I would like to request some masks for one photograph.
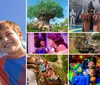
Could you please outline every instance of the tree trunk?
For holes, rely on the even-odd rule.
[[[54,17],[54,15],[43,15],[36,21],[36,25],[38,29],[45,31],[50,31],[51,26],[50,26],[49,22],[51,18],[52,20]]]
[[[46,21],[42,20],[37,20],[36,25],[38,29],[40,29],[44,31],[44,30],[48,30],[49,32],[50,28],[50,24]]]

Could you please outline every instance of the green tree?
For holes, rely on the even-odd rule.
[[[100,33],[97,33],[93,35],[92,38],[95,40],[100,40]]]
[[[52,62],[56,62],[58,59],[57,55],[44,55],[43,57],[48,61]]]
[[[69,47],[70,47],[69,52],[72,53],[78,53],[78,49],[81,48],[82,49],[83,48],[87,48],[88,46],[88,37],[91,37],[93,35],[90,33],[70,33],[69,36],[70,37],[69,42],[70,40]]]
[[[64,16],[63,13],[63,8],[57,3],[52,0],[40,0],[36,5],[30,6],[29,6],[27,10],[27,14],[28,18],[33,19],[35,17],[38,19],[36,23],[36,24],[38,27],[46,25],[49,25],[50,28],[49,20],[50,22],[50,19],[54,19],[54,17],[55,17],[59,18]]]
[[[66,18],[65,21],[58,24],[57,23],[53,25],[53,29],[52,27],[51,31],[55,32],[59,31],[64,32],[68,31],[68,18]]]
[[[68,67],[67,56],[66,55],[62,55],[61,57],[62,63],[62,68],[65,73],[67,73]]]

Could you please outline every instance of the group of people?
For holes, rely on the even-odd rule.
[[[38,37],[35,41],[35,46],[36,48],[35,53],[42,54],[47,54],[45,53],[50,54],[58,54],[62,53],[63,54],[67,54],[68,52],[68,46],[65,42],[63,38],[60,33],[50,33],[52,34],[48,34],[48,43],[50,47],[48,47],[46,46],[46,42],[43,37]]]
[[[90,32],[90,28],[91,30],[92,28],[93,32],[100,32],[100,13],[97,13],[96,10],[93,5],[92,1],[90,1],[89,5],[88,3],[88,8],[86,13],[82,13],[80,17],[81,19],[82,21],[83,19],[82,31],[85,32]]]
[[[96,78],[99,77],[100,79],[100,73],[99,68],[97,68],[100,67],[100,65],[98,66],[98,63],[99,59],[100,60],[98,56],[98,60],[94,57],[90,56],[88,57],[87,57],[81,62],[75,60],[71,61],[70,66],[70,72],[73,72],[73,76],[81,76],[88,75],[90,79],[89,78],[90,82],[89,80],[89,85],[95,85],[96,81]],[[98,73],[99,76],[97,76]],[[100,61],[99,63],[100,64]],[[71,80],[71,82],[72,82],[72,81]],[[86,82],[87,82],[87,81],[86,80]]]
[[[40,79],[41,77],[43,82],[42,83],[46,81],[51,82],[56,82],[61,83],[61,81],[59,77],[59,75],[58,77],[55,71],[54,71],[50,64],[50,63],[47,62],[44,58],[40,57],[36,58],[35,59],[36,66],[37,64],[39,67],[39,71]]]

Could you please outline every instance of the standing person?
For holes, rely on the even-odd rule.
[[[63,38],[62,38],[61,34],[57,33],[52,33],[54,34],[49,34],[48,37],[49,41],[49,45],[55,49],[55,51],[54,53],[62,54],[60,53],[64,54],[67,54],[68,52],[68,47],[66,43],[65,43]]]
[[[26,62],[26,52],[22,45],[21,41],[22,39],[22,33],[18,25],[10,21],[0,21],[0,50],[8,54],[0,58],[0,81],[2,84],[3,85],[26,85],[26,67],[25,69],[26,65],[25,66]]]
[[[95,13],[95,9],[91,0],[89,4],[88,3],[88,8],[86,13],[84,14],[83,12],[80,17],[83,21],[82,30],[84,32],[90,32],[90,29],[94,30],[93,29],[93,24],[94,26],[93,17]]]
[[[70,25],[75,25],[75,21],[76,13],[73,8],[72,10],[71,8],[70,17]]]

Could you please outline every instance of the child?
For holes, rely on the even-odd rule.
[[[26,53],[24,48],[23,47],[21,42],[22,38],[22,34],[18,25],[12,22],[8,21],[1,21],[0,24],[0,50],[6,53],[7,53],[7,55],[0,58],[0,81],[2,85],[27,85],[25,84],[26,80],[25,82],[26,78],[26,74],[25,76],[26,72],[25,67],[26,62],[25,60],[26,56],[25,55]]]
[[[26,42],[23,40],[21,40],[21,41],[23,48],[27,49],[26,48]],[[5,56],[8,54],[4,52],[3,52],[0,50],[0,57]]]
[[[88,62],[88,66],[87,64],[88,68],[82,73],[85,75],[89,75],[90,77],[90,84],[88,85],[95,85],[96,77],[96,69],[95,71],[96,63],[96,58],[94,58],[91,56],[87,58]]]

